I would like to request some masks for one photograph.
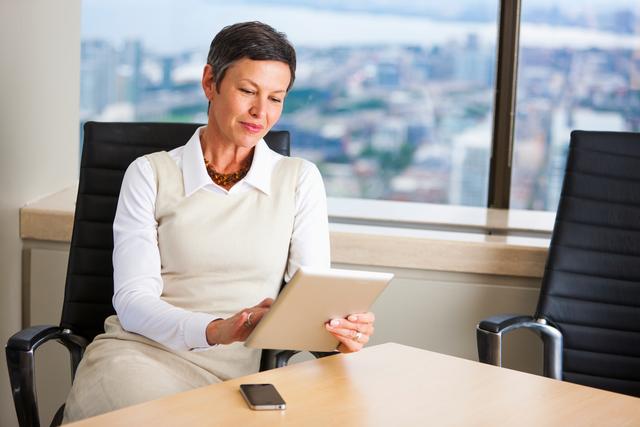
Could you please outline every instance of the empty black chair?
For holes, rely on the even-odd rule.
[[[574,131],[571,135],[566,171],[538,304],[534,316],[497,316],[481,321],[477,328],[479,361],[501,365],[501,337],[508,331],[522,327],[534,330],[542,336],[544,344],[544,374],[549,377],[640,397],[640,133]]]
[[[34,351],[45,342],[56,339],[70,350],[73,376],[86,346],[99,334],[103,332],[103,321],[114,312],[112,304],[113,286],[113,268],[112,261],[113,239],[112,227],[122,180],[127,166],[139,156],[162,150],[168,151],[186,143],[199,125],[195,124],[153,123],[105,123],[87,122],[84,126],[84,141],[73,231],[70,249],[61,322],[59,326],[46,325],[27,328],[10,337],[6,347],[6,354],[14,402],[20,426],[39,426],[34,376]],[[272,150],[287,156],[290,152],[289,132],[285,131],[270,131],[264,139]],[[286,364],[293,351],[284,351],[275,355],[269,351],[264,351],[261,363],[261,370]],[[62,407],[55,418],[53,424],[59,423],[62,415]],[[318,353],[316,357],[327,355]]]

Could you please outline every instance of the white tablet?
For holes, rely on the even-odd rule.
[[[245,342],[245,346],[254,348],[323,351],[334,351],[339,343],[325,328],[325,323],[334,318],[343,318],[352,313],[368,312],[371,306],[394,276],[389,273],[334,269],[314,269],[302,267],[284,288],[273,304],[269,312],[265,315]]]

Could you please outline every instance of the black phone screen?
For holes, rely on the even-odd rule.
[[[277,407],[282,407],[286,403],[272,384],[241,384],[240,387],[242,393],[250,404],[258,407],[262,406]]]

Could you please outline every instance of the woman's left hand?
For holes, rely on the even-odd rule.
[[[362,349],[364,345],[368,342],[374,331],[374,325],[375,317],[372,312],[352,314],[343,319],[333,319],[325,324],[328,331],[338,339],[340,343],[337,349],[343,353],[347,353],[356,352]]]

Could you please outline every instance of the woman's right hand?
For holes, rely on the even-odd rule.
[[[217,319],[209,323],[206,330],[206,337],[209,345],[220,344],[230,344],[237,341],[245,341],[255,327],[270,308],[274,300],[271,298],[266,298],[257,305],[250,308],[244,309],[231,317],[226,319]]]

